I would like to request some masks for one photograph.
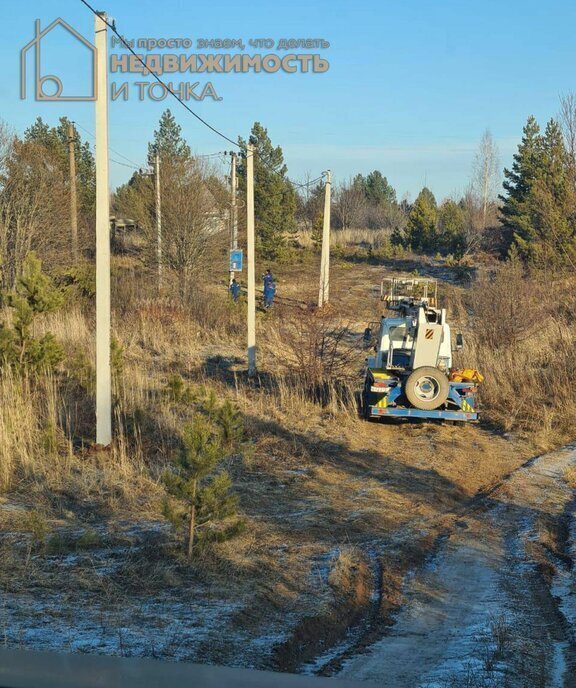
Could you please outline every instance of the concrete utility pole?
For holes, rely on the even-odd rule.
[[[111,379],[110,345],[111,325],[110,270],[109,164],[108,157],[108,83],[107,36],[106,13],[99,13],[95,18],[95,45],[97,53],[97,97],[95,105],[96,171],[96,443],[106,446],[110,445],[112,440]]]
[[[155,156],[155,176],[156,206],[155,206],[157,233],[157,259],[158,281],[158,292],[161,293],[162,275],[162,226],[161,203],[160,180],[160,157],[158,153]]]
[[[72,122],[69,122],[68,129],[69,161],[69,178],[70,200],[70,214],[71,236],[71,247],[74,259],[78,260],[78,233],[77,210],[76,165],[75,154],[75,144],[76,140],[74,127]]]
[[[231,224],[230,247],[233,250],[238,248],[238,234],[237,211],[237,181],[236,166],[237,160],[236,153],[232,151],[231,156]],[[230,273],[230,284],[235,276],[235,272],[231,270]]]
[[[323,220],[323,226],[320,280],[318,306],[321,307],[329,302],[329,274],[330,252],[331,194],[331,170],[326,171],[325,194]]]
[[[248,302],[247,306],[248,376],[254,376],[256,372],[256,337],[255,333],[256,313],[255,270],[255,229],[254,206],[254,149],[252,144],[247,144],[246,164],[247,176],[247,196],[246,200],[247,216],[247,286]]]

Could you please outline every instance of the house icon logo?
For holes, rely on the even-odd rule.
[[[43,30],[40,29],[40,19],[35,20],[35,37],[20,51],[20,99],[26,99],[27,72],[26,62],[29,51],[33,49],[35,54],[34,65],[35,99],[39,101],[96,101],[97,71],[96,48],[88,40],[61,18],[57,18]],[[89,51],[90,75],[90,87],[87,94],[81,94],[73,95],[65,93],[62,81],[58,76],[51,74],[42,75],[41,68],[42,63],[41,54],[41,47],[43,39],[56,27],[61,27],[71,35],[77,42],[80,50]],[[54,89],[55,85],[55,93],[46,93],[47,88]]]

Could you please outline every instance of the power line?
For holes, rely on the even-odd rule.
[[[322,173],[320,176],[305,183],[297,183],[290,180],[289,181],[295,186],[300,188],[304,188],[312,185],[313,184],[318,182],[324,178],[325,174],[326,173]]]
[[[125,163],[114,159],[110,157],[110,161],[123,166],[132,168],[137,170],[142,169],[142,166],[137,164],[132,160],[123,154],[109,146],[109,151],[122,158],[128,162]],[[202,158],[210,158],[220,156],[225,152],[219,151],[214,153],[192,156],[197,159]],[[78,123],[73,121],[74,125],[78,127],[95,140],[95,137],[93,133]]]
[[[219,136],[240,149],[240,145],[210,124],[194,111],[171,89],[153,72],[150,71],[144,61],[128,44],[116,29],[115,25],[109,22],[85,0],[80,0],[95,16],[99,16],[101,19],[120,40],[125,47],[130,51],[153,77],[191,114],[199,121]]]
[[[304,183],[296,182],[286,176],[281,177],[296,189],[299,188],[304,188],[309,186],[319,181],[324,177],[324,172],[321,175],[314,179],[308,182]],[[270,171],[281,176],[279,172],[274,168],[271,162],[264,159],[261,154],[259,155],[261,163],[270,169]],[[284,191],[273,195],[283,195],[288,192]],[[260,152],[257,148],[256,150],[259,154]]]
[[[318,182],[324,178],[325,174],[324,172],[323,174],[316,178],[305,183],[297,183],[285,177],[284,180],[291,184],[294,187],[298,187],[295,189],[287,189],[278,192],[274,194],[268,194],[267,198],[286,195],[289,191],[293,190],[297,191],[297,188],[305,188],[310,186],[313,184]]]
[[[138,167],[135,162],[123,154],[109,146],[108,148],[110,152],[114,153],[114,154],[119,156],[128,162],[136,168]],[[73,122],[74,125],[77,126],[86,133],[94,139],[95,139],[95,135],[87,129],[78,123],[77,122]]]
[[[193,155],[194,159],[205,158],[203,159],[215,157],[220,157],[223,159],[225,159],[221,157],[227,152],[223,151],[218,151],[220,152],[210,153],[212,154]]]
[[[94,15],[99,17],[106,25],[119,39],[123,45],[142,65],[153,77],[160,84],[192,115],[205,126],[222,138],[238,148],[245,154],[244,146],[235,141],[220,131],[210,124],[193,110],[154,72],[150,71],[144,61],[125,40],[116,28],[115,24],[108,21],[85,0],[80,0]],[[283,178],[297,188],[302,188],[309,185],[294,182],[288,177]],[[272,170],[275,174],[279,173],[271,165],[260,156],[260,160]]]
[[[126,167],[136,170],[140,170],[142,168],[137,167],[137,166],[119,161],[111,157],[109,157],[110,162]]]

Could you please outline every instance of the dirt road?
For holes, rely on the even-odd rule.
[[[516,472],[457,521],[453,530],[433,557],[423,567],[406,578],[404,586],[404,603],[392,626],[381,639],[359,652],[344,651],[338,676],[364,679],[395,688],[493,687],[497,686],[570,688],[576,685],[576,583],[572,566],[576,549],[576,505],[571,474],[576,464],[576,447],[569,447],[533,460]]]

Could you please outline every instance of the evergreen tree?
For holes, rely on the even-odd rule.
[[[148,159],[149,165],[153,165],[156,154],[159,154],[163,163],[183,161],[189,160],[191,156],[191,148],[182,136],[182,130],[169,108],[161,114],[158,129],[154,131],[154,138],[152,142],[148,144]]]
[[[257,121],[253,126],[249,141],[255,148],[254,163],[254,188],[257,247],[262,258],[271,260],[279,258],[286,244],[286,236],[295,230],[296,195],[292,186],[287,177],[287,167],[284,162],[283,152],[280,146],[274,147],[265,128]],[[245,195],[246,185],[246,170],[245,161],[241,159],[238,170],[240,192]],[[245,150],[246,143],[240,138],[240,146]]]
[[[554,119],[548,123],[542,142],[542,164],[533,186],[531,203],[532,213],[532,235],[528,241],[517,238],[516,243],[522,254],[529,257],[532,262],[542,267],[558,266],[566,264],[575,265],[576,257],[576,194],[572,181],[570,160],[566,150],[560,126]]]
[[[408,223],[406,231],[406,243],[415,251],[427,252],[434,251],[437,247],[437,233],[438,211],[436,200],[431,191],[425,186],[419,194],[411,209],[408,219]]]
[[[441,206],[439,211],[438,232],[438,241],[437,248],[446,253],[452,253],[456,255],[461,255],[465,248],[466,243],[465,238],[465,216],[461,206],[452,200],[447,200]]]
[[[541,267],[558,266],[568,263],[573,265],[576,260],[576,193],[572,182],[569,156],[566,150],[560,126],[555,120],[550,120],[543,136],[535,119],[531,117],[524,128],[524,135],[514,159],[512,170],[505,170],[506,180],[504,186],[508,196],[502,197],[503,202],[502,213],[505,228],[511,235],[511,243],[523,259]]]
[[[361,191],[365,198],[367,197],[367,180],[363,175],[359,173],[353,178],[352,183],[352,187],[353,189]]]
[[[177,504],[169,500],[165,504],[165,514],[175,526],[186,528],[186,550],[188,559],[192,559],[196,541],[224,540],[240,532],[243,522],[239,519],[233,519],[237,512],[237,497],[231,493],[231,479],[226,471],[213,473],[224,456],[225,450],[238,436],[238,417],[229,409],[219,411],[224,420],[224,427],[228,427],[228,435],[214,426],[210,419],[200,414],[196,414],[191,423],[184,428],[182,439],[182,447],[173,470],[167,471],[164,476],[164,481],[169,494],[179,500]]]
[[[41,337],[33,337],[33,321],[38,314],[54,311],[62,304],[62,294],[53,286],[49,277],[42,272],[41,262],[32,251],[27,257],[24,263],[22,274],[18,279],[15,290],[8,295],[8,303],[12,310],[12,318],[0,325],[0,363],[23,371],[34,370],[41,370],[54,367],[62,358],[62,350],[51,333],[45,334]]]
[[[324,218],[324,214],[321,210],[317,215],[313,223],[312,230],[312,239],[315,249],[319,250],[322,246],[323,232]]]
[[[389,183],[386,177],[384,177],[380,171],[376,170],[368,174],[365,181],[365,194],[368,201],[377,205],[384,204],[396,204],[396,193],[394,189]]]
[[[515,243],[526,246],[532,237],[533,231],[531,213],[531,198],[532,190],[542,164],[543,145],[539,126],[535,118],[531,116],[524,127],[522,140],[514,157],[512,168],[503,170],[505,179],[503,186],[507,196],[498,196],[502,202],[501,214],[504,232],[509,236],[508,243]]]
[[[62,176],[65,180],[69,180],[69,129],[70,121],[65,117],[61,117],[56,127],[51,127],[39,117],[24,133],[24,141],[40,144],[52,153],[57,161]],[[88,221],[91,219],[95,209],[95,161],[88,141],[83,142],[77,128],[73,125],[76,166],[78,202],[79,213]]]

